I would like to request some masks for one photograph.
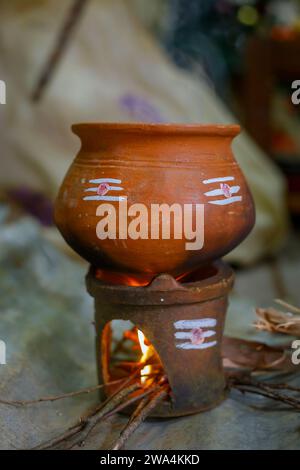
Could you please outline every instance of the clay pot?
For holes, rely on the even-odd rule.
[[[92,264],[101,268],[135,275],[148,273],[149,277],[164,272],[177,276],[194,269],[201,265],[228,253],[244,239],[253,227],[255,219],[253,202],[245,180],[231,150],[232,139],[241,131],[238,125],[201,125],[92,123],[74,125],[71,130],[81,138],[81,149],[63,181],[56,203],[55,212],[55,221],[64,238],[73,249]],[[162,239],[162,220],[159,221],[159,239],[153,239],[150,231],[151,221],[151,204],[179,204],[183,211],[184,204],[191,204],[195,224],[196,204],[204,204],[204,245],[196,249],[186,249],[188,240],[184,237],[175,240],[172,221],[170,225],[170,237]],[[118,228],[119,217],[123,217],[125,209],[118,204],[123,203],[127,196],[127,208],[137,203],[145,205],[149,215],[148,239],[123,239]],[[104,218],[97,211],[104,204],[110,204],[117,213],[116,239],[100,239],[96,231],[99,221]],[[129,223],[137,215],[128,218]]]

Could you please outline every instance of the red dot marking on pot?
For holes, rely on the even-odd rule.
[[[220,186],[221,190],[222,190],[225,197],[227,198],[231,197],[232,193],[231,192],[231,188],[228,184],[224,183],[221,183]]]
[[[200,328],[193,328],[191,334],[191,343],[194,344],[201,344],[203,343],[205,339],[203,333],[204,333],[202,329]]]
[[[102,183],[98,186],[97,193],[100,196],[106,195],[105,194],[109,191],[110,187],[108,183]]]

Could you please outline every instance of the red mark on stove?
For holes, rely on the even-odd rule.
[[[98,186],[97,193],[99,196],[103,196],[109,191],[110,187],[108,183],[102,183]]]
[[[230,198],[232,194],[231,193],[231,188],[228,184],[224,183],[222,183],[221,182],[220,187],[223,193],[226,198]]]
[[[193,328],[191,332],[191,343],[196,345],[201,344],[205,341],[205,338],[203,334],[204,333],[202,329],[200,328]]]

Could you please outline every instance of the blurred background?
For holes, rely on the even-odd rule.
[[[291,219],[296,228],[300,217],[300,166],[299,107],[292,103],[292,83],[300,77],[299,55],[300,45],[300,2],[296,0],[150,0],[12,0],[0,0],[1,21],[0,38],[0,75],[7,85],[6,105],[1,105],[1,161],[0,183],[3,198],[13,205],[32,214],[45,226],[51,227],[53,200],[63,177],[78,149],[78,142],[69,130],[72,123],[82,121],[207,122],[240,122],[245,131],[235,144],[235,153],[252,189],[257,209],[257,224],[251,236],[228,257],[239,264],[248,264],[275,253],[283,246]],[[52,230],[51,238],[57,237]]]

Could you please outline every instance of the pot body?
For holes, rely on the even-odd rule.
[[[82,145],[61,186],[55,208],[55,221],[67,243],[86,260],[105,269],[135,274],[146,273],[153,275],[164,272],[177,276],[228,253],[245,238],[253,226],[255,219],[253,201],[245,180],[231,150],[232,139],[239,133],[239,126],[202,125],[132,124],[77,124],[72,131],[80,137]],[[174,220],[184,219],[185,208],[192,217],[192,225],[198,240],[187,248],[188,240],[183,226],[181,236],[174,230]],[[102,228],[106,216],[106,229],[111,231],[113,220],[109,207],[115,211],[116,223],[115,233],[107,238],[99,237],[99,221]],[[162,204],[171,209],[169,222],[165,213],[157,215],[157,206]],[[135,231],[130,232],[130,223],[133,219]],[[124,234],[124,223],[129,232]]]

